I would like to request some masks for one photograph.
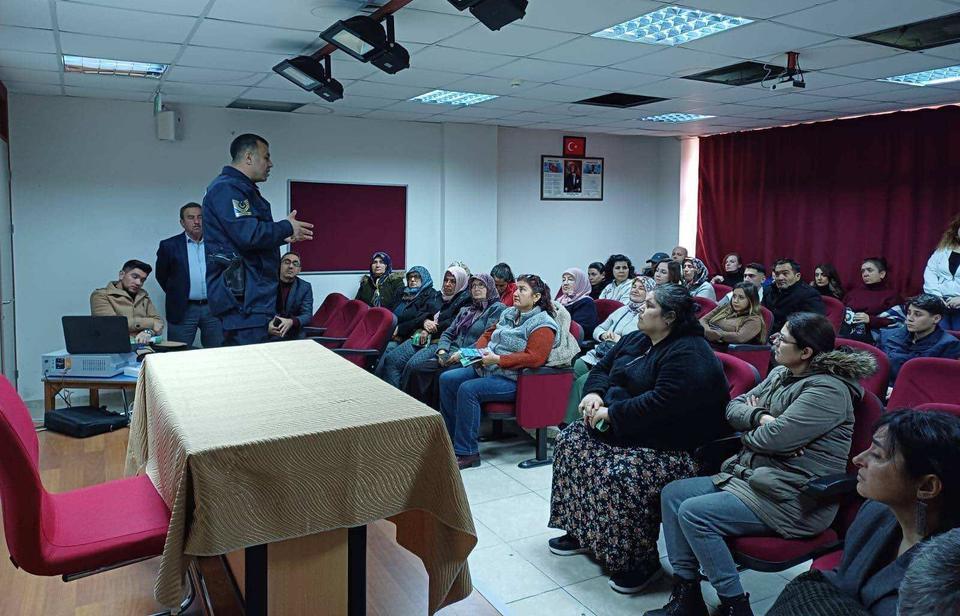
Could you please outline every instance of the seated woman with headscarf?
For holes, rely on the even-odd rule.
[[[480,351],[480,358],[472,365],[447,371],[440,375],[440,391],[441,409],[460,469],[480,466],[478,439],[481,404],[485,402],[515,400],[518,375],[523,368],[537,368],[546,364],[557,338],[559,327],[554,318],[555,313],[549,287],[539,276],[525,275],[518,278],[514,306],[504,310],[495,328],[488,329],[471,348]],[[449,357],[451,363],[461,360],[462,350]]]
[[[370,273],[362,277],[355,299],[362,301],[372,307],[382,307],[392,310],[400,299],[404,286],[404,273],[393,271],[391,258],[386,252],[376,252],[371,256]]]
[[[506,308],[497,295],[494,278],[482,273],[470,277],[468,289],[472,300],[470,304],[462,308],[450,326],[446,328],[437,343],[419,350],[407,363],[400,380],[400,387],[411,396],[439,410],[439,390],[438,383],[439,375],[442,371],[461,365],[450,360],[451,356],[462,348],[472,346],[486,330],[496,325],[502,312]]]
[[[587,274],[578,268],[570,268],[563,273],[561,287],[555,299],[570,313],[571,319],[579,324],[583,330],[583,337],[588,338],[592,336],[598,321],[597,310],[593,300],[590,296],[591,286]]]
[[[425,319],[430,318],[439,309],[441,302],[440,294],[433,286],[432,278],[426,268],[422,266],[412,266],[405,275],[406,284],[393,311],[397,318],[397,326],[387,347],[388,352],[412,335]]]
[[[646,297],[644,310],[639,317],[639,330],[623,336],[589,373],[580,407],[584,419],[568,425],[556,439],[549,527],[564,529],[566,534],[548,541],[550,550],[558,556],[589,552],[611,573],[610,586],[618,592],[632,593],[641,591],[661,570],[657,544],[660,522],[660,491],[668,482],[679,477],[694,477],[700,469],[691,452],[730,431],[724,420],[724,409],[729,399],[727,383],[719,360],[706,341],[695,315],[695,303],[685,288],[669,283],[657,287]]]
[[[441,293],[441,302],[437,312],[423,319],[419,328],[414,331],[411,337],[401,342],[393,348],[384,353],[376,369],[376,374],[395,387],[399,387],[403,370],[409,360],[421,349],[433,346],[443,332],[452,322],[459,311],[471,301],[469,292],[466,288],[469,277],[465,270],[458,266],[452,266],[445,272]]]
[[[699,319],[703,327],[705,338],[714,345],[741,344],[764,344],[766,340],[766,328],[761,312],[761,305],[757,287],[750,283],[741,282],[735,285],[729,302],[721,304]]]
[[[573,423],[581,417],[579,405],[583,396],[582,391],[590,370],[607,353],[614,347],[621,337],[638,330],[638,319],[643,310],[647,294],[655,288],[656,284],[653,279],[646,276],[636,276],[633,282],[627,304],[611,313],[606,320],[594,329],[593,337],[599,344],[575,361],[574,368],[575,379],[571,388],[565,419],[565,423]]]
[[[693,257],[688,257],[683,260],[682,268],[683,283],[693,297],[704,297],[716,301],[716,294],[712,285],[709,281],[709,273],[705,264],[700,259]]]

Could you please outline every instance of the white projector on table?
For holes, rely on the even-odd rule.
[[[70,377],[109,378],[123,373],[125,367],[136,364],[136,353],[118,354],[68,354],[66,349],[44,354],[42,358],[42,372],[45,377]]]

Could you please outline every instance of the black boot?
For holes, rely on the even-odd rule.
[[[662,608],[645,612],[644,616],[708,616],[709,612],[702,596],[699,580],[689,581],[675,575],[673,589],[669,602]]]
[[[716,616],[754,616],[750,603],[748,592],[737,596],[728,598],[720,597],[720,606]]]

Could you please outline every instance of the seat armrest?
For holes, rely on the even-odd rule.
[[[306,326],[302,328],[302,330],[306,336],[310,337],[317,336],[322,336],[325,331],[326,331],[327,327],[320,327]]]
[[[768,352],[772,350],[772,346],[764,344],[760,345],[756,344],[729,344],[727,347],[728,351],[766,351]]]
[[[737,433],[732,435],[711,441],[697,448],[694,452],[694,457],[702,462],[704,466],[704,472],[713,473],[719,471],[720,466],[725,460],[739,452],[742,448],[741,434]]]
[[[346,337],[332,337],[316,336],[311,337],[307,338],[319,343],[328,342],[344,343],[347,339]]]
[[[851,494],[856,491],[857,479],[857,475],[852,473],[848,474],[836,474],[815,478],[807,482],[801,490],[802,493],[812,498],[818,502],[833,502],[844,496]]]
[[[543,376],[563,374],[573,372],[573,368],[541,367],[539,368],[525,368],[521,370],[520,375],[523,376]]]
[[[351,348],[347,349],[341,348],[337,348],[335,349],[330,349],[335,353],[341,355],[348,355],[352,354],[356,355],[375,356],[380,355],[382,351],[375,349],[355,349]]]
[[[579,348],[584,352],[588,352],[593,349],[594,349],[597,343],[594,339],[585,339],[579,342]]]

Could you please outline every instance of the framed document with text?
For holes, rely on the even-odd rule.
[[[553,156],[541,155],[541,200],[588,201],[599,201],[603,199],[603,180],[604,158],[592,158]]]

